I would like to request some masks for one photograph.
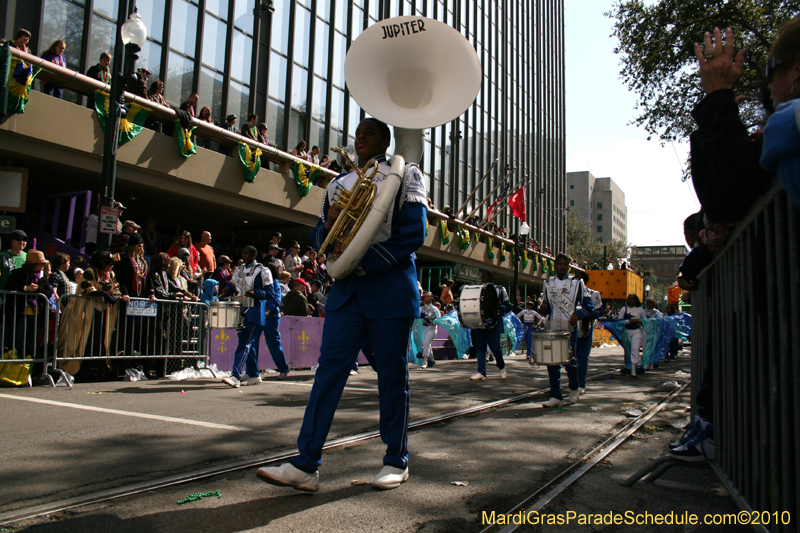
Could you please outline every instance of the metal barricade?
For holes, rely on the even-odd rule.
[[[208,306],[204,303],[185,300],[157,300],[152,302],[148,299],[132,298],[126,304],[122,299],[112,300],[102,295],[71,295],[61,298],[59,304],[54,359],[57,367],[73,375],[80,369],[81,361],[92,360],[109,362],[114,359],[143,360],[164,360],[164,374],[189,366],[198,360],[208,359],[208,349],[205,331]]]
[[[0,291],[0,341],[2,352],[0,363],[19,362],[23,364],[32,364],[31,374],[40,374],[45,371],[51,351],[52,342],[51,335],[52,328],[51,321],[53,315],[48,297],[40,293],[7,291]]]
[[[700,289],[693,294],[692,361],[693,413],[700,406],[707,408],[712,404],[716,460],[712,465],[743,511],[758,512],[759,530],[778,532],[796,531],[800,502],[800,454],[800,301],[800,211],[793,205],[778,181],[763,197],[729,238],[726,247],[715,254],[713,262],[702,272]]]

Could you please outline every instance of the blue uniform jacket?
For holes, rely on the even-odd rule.
[[[400,205],[402,200],[412,189],[416,191],[421,184],[405,184],[400,187],[394,205],[391,236],[387,240],[370,245],[361,262],[364,276],[354,272],[342,279],[336,280],[331,289],[326,306],[327,312],[339,310],[351,297],[355,297],[362,310],[372,318],[380,319],[414,317],[420,316],[418,283],[413,255],[424,243],[426,222],[426,204],[409,197]],[[327,193],[323,201],[322,214],[311,234],[312,244],[319,250],[325,239],[325,219],[329,206]],[[412,173],[412,181],[422,176],[417,169],[417,174]]]
[[[278,310],[281,299],[281,292],[278,280],[273,280],[272,283],[267,282],[272,278],[269,272],[265,267],[266,276],[262,275],[255,276],[253,289],[254,293],[255,306],[247,310],[245,314],[245,321],[252,323],[256,323],[263,326],[268,315],[272,318],[280,316]],[[264,277],[268,278],[265,284]]]

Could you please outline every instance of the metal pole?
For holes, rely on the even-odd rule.
[[[505,177],[479,204],[479,205],[474,208],[470,213],[473,214],[478,211],[487,200],[508,180],[515,169],[513,168],[508,171]]]
[[[488,177],[490,173],[497,163],[499,159],[495,159],[495,160],[490,167],[486,172],[481,180],[468,197],[455,215],[455,219],[461,214],[469,202],[474,196],[482,184]]]
[[[498,213],[502,212],[507,209],[509,204],[507,203],[494,211],[491,218],[486,220],[486,222],[479,228],[481,229],[485,228],[492,220],[494,220]],[[516,191],[521,187],[527,185],[527,177],[524,181],[517,183],[513,190]]]
[[[125,52],[119,28],[128,19],[128,0],[120,0],[118,9],[117,26],[113,61],[110,67],[112,76],[109,99],[109,104],[104,141],[102,169],[102,186],[100,206],[112,208],[114,203],[117,156],[120,114],[124,101],[123,93],[124,89],[124,81],[123,76]],[[111,246],[112,234],[98,232],[97,239],[97,250],[106,250]]]
[[[518,220],[517,225],[517,230],[515,238],[515,247],[513,260],[514,262],[513,294],[512,298],[513,310],[515,316],[519,311],[519,304],[517,296],[517,293],[519,281],[519,270],[520,248],[520,238],[519,231],[520,225]]]

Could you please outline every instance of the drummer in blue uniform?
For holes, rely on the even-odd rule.
[[[544,284],[544,300],[540,309],[542,313],[548,316],[548,330],[553,331],[567,330],[571,332],[570,345],[574,348],[576,344],[578,332],[576,326],[579,320],[592,316],[594,308],[592,300],[585,288],[583,281],[579,279],[568,275],[571,259],[565,253],[558,253],[555,263],[556,276],[548,279]],[[561,372],[561,365],[548,365],[548,370],[550,385],[550,397],[548,401],[543,403],[543,407],[558,407],[563,405],[563,398],[560,386]],[[578,371],[574,356],[572,361],[563,365],[567,371],[570,392],[569,397],[570,403],[576,403],[580,395],[579,390]],[[576,309],[579,304],[582,309]]]
[[[474,381],[486,380],[486,351],[488,346],[494,355],[501,379],[507,379],[507,373],[500,343],[501,335],[504,329],[502,318],[510,309],[509,299],[505,288],[500,286],[494,286],[497,293],[501,313],[495,323],[484,329],[474,328],[471,331],[473,343],[476,349],[477,371],[471,375],[470,379]],[[485,285],[493,282],[493,274],[485,270],[481,275],[481,282]]]
[[[258,477],[271,484],[309,491],[318,491],[322,449],[331,426],[338,402],[360,349],[369,344],[378,378],[381,438],[387,447],[383,460],[383,467],[373,481],[373,488],[394,489],[409,478],[407,441],[409,408],[407,349],[412,322],[420,313],[416,270],[413,255],[424,243],[426,219],[427,196],[421,173],[416,165],[408,164],[392,209],[354,272],[334,283],[328,297],[318,367],[298,439],[298,454],[279,467],[267,467],[257,470]],[[391,139],[389,127],[376,119],[368,118],[360,123],[356,131],[355,148],[359,166],[363,168],[373,159],[379,163],[375,181],[380,189],[390,171],[385,155]],[[343,187],[350,189],[357,179],[356,172],[347,172],[330,183],[324,196],[321,216],[312,233],[312,243],[319,249],[340,211],[334,201]],[[375,298],[379,294],[389,294],[391,298]]]
[[[531,359],[532,341],[532,337],[533,331],[539,327],[544,322],[544,318],[534,310],[535,305],[533,301],[528,301],[524,310],[520,311],[517,315],[522,322],[525,328],[525,340],[527,352],[527,359]]]

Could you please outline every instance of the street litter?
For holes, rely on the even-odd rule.
[[[198,370],[192,367],[184,368],[183,370],[175,372],[166,376],[170,380],[180,381],[190,379],[218,379],[231,376],[231,372],[222,372],[217,370],[216,363],[207,367],[203,367]]]
[[[205,497],[216,496],[221,499],[221,490],[216,490],[218,491],[213,491],[205,493],[194,493],[183,499],[178,501],[177,504],[180,505],[190,502],[199,500]]]
[[[664,382],[661,387],[667,389],[672,389],[679,388],[680,386],[678,382],[674,380]]]
[[[637,417],[642,416],[643,412],[635,408],[630,409],[623,414],[625,414],[631,417]]]
[[[453,485],[458,486],[468,486],[469,484],[468,482],[456,481],[450,483]]]
[[[353,480],[352,482],[351,480],[351,485],[365,485],[368,483],[365,481],[357,480]]]
[[[593,411],[598,411],[602,409],[602,407],[592,406],[589,408]]]
[[[125,370],[126,374],[125,381],[129,381],[134,382],[138,381],[147,380],[146,376],[142,370],[135,368],[129,368]]]

